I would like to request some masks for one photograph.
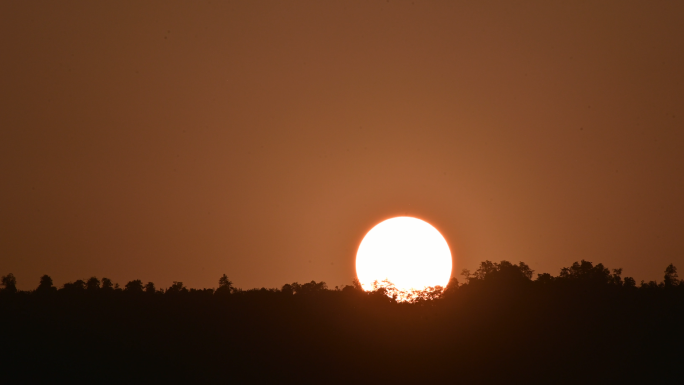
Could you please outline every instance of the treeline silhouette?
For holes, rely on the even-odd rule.
[[[436,382],[461,383],[635,383],[681,379],[684,347],[684,282],[680,281],[674,265],[666,266],[662,282],[637,282],[631,277],[622,277],[622,271],[583,260],[561,269],[559,275],[535,274],[526,263],[484,261],[475,272],[463,270],[460,284],[456,277],[446,286],[410,292],[399,291],[389,282],[376,282],[372,291],[363,291],[358,281],[343,287],[329,288],[324,282],[290,283],[279,288],[243,290],[234,286],[225,273],[219,280],[217,288],[193,289],[176,282],[164,290],[138,279],[121,286],[104,277],[68,282],[58,289],[45,274],[34,291],[19,291],[13,274],[3,275],[0,296],[1,378],[26,383],[57,381],[113,383],[417,383]]]

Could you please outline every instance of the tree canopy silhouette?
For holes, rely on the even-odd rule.
[[[39,285],[36,290],[37,293],[43,293],[54,292],[57,290],[56,289],[53,285],[53,281],[51,277],[47,275],[43,275],[40,279],[40,281]]]
[[[389,281],[374,283],[372,290],[364,291],[358,281],[330,289],[325,282],[289,283],[279,288],[239,289],[224,273],[218,280],[218,288],[194,289],[176,280],[167,290],[157,290],[154,283],[136,279],[126,283],[122,289],[107,278],[76,279],[57,290],[48,274],[43,276],[34,291],[17,291],[14,274],[3,275],[0,293],[0,328],[5,346],[13,346],[14,351],[3,358],[3,364],[16,370],[4,372],[4,378],[26,382],[88,381],[106,375],[108,381],[142,383],[171,382],[212,383],[224,382],[228,372],[232,381],[243,383],[323,382],[330,383],[421,383],[461,381],[466,383],[537,382],[529,373],[533,372],[542,383],[629,383],[646,374],[650,383],[678,379],[679,348],[684,341],[684,286],[672,264],[665,268],[662,281],[637,284],[632,277],[622,277],[622,270],[582,260],[560,269],[559,274],[537,273],[524,263],[483,261],[473,273],[464,270],[462,283],[453,276],[446,288],[436,287],[401,292]],[[40,363],[41,371],[27,370]]]
[[[17,292],[16,284],[17,282],[15,276],[11,273],[9,273],[1,278],[1,283],[3,287],[2,291],[6,293],[12,294]]]

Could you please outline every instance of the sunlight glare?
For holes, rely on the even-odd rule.
[[[452,269],[452,259],[450,250],[445,239],[436,228],[424,221],[413,217],[396,217],[384,221],[377,225],[366,234],[359,247],[356,258],[356,264],[357,276],[364,290],[372,290],[373,281],[390,280],[398,290],[422,290],[428,287],[440,286],[445,287],[449,281]]]

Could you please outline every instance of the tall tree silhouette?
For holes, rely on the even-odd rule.
[[[670,287],[676,286],[680,284],[680,282],[678,278],[677,269],[673,264],[669,264],[671,265],[668,265],[665,271],[664,281],[663,282],[664,286],[669,288]]]
[[[216,294],[222,295],[226,295],[231,293],[233,289],[233,282],[229,280],[226,274],[223,274],[219,279],[219,286],[215,293]]]

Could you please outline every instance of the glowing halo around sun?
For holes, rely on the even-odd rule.
[[[428,287],[440,286],[445,287],[449,281],[452,269],[452,257],[447,242],[437,229],[423,220],[411,217],[396,217],[383,221],[374,227],[366,234],[359,247],[356,257],[356,266],[357,276],[364,290],[372,290],[374,282],[390,281],[397,289],[403,291],[422,290]]]

